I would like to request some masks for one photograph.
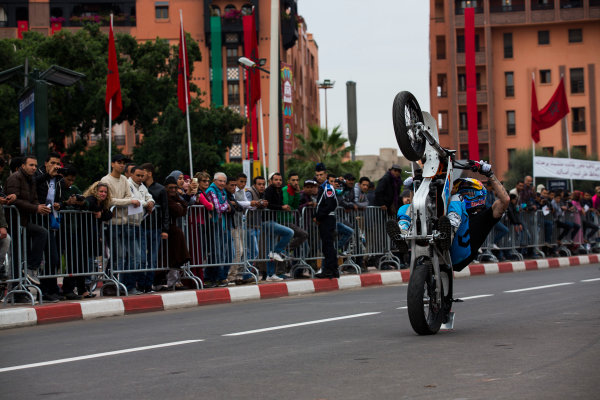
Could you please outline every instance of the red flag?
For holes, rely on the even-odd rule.
[[[252,14],[243,17],[244,47],[244,56],[255,62],[258,66],[259,61],[256,31],[255,17],[254,12]],[[254,106],[261,96],[259,70],[253,69],[249,74],[249,78],[246,85],[250,85],[250,92],[251,98],[249,102],[250,106]]]
[[[563,79],[562,78],[556,90],[551,98],[545,106],[540,110],[537,109],[537,101],[534,83],[532,79],[532,103],[531,107],[532,113],[532,138],[536,143],[540,141],[539,131],[550,127],[563,118],[569,111]]]
[[[29,31],[28,30],[28,21],[24,20],[20,20],[18,21],[17,22],[17,28],[18,37],[19,39],[23,39],[23,32]]]
[[[105,106],[106,112],[110,114],[111,99],[112,101],[112,120],[116,119],[120,114],[122,110],[122,103],[121,92],[118,69],[117,57],[113,33],[112,24],[111,24],[109,32],[108,57],[107,87],[106,89]]]
[[[180,35],[179,53],[178,74],[178,106],[184,114],[186,111],[186,105],[190,103],[189,80],[189,72],[188,63],[187,50],[185,42],[185,37],[183,34],[183,24],[181,20]],[[186,93],[187,95],[187,103],[186,102]]]

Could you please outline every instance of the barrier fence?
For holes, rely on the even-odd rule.
[[[99,282],[103,283],[101,293],[108,287],[113,287],[117,295],[150,288],[158,281],[166,281],[166,287],[173,289],[183,281],[189,287],[199,289],[208,286],[225,285],[227,279],[245,283],[263,278],[273,281],[281,280],[281,274],[294,278],[314,277],[323,258],[317,224],[313,221],[314,208],[305,208],[301,211],[247,210],[230,214],[219,214],[194,204],[188,208],[183,216],[172,220],[167,241],[161,239],[162,225],[158,206],[151,212],[129,215],[126,207],[113,207],[110,219],[103,221],[98,213],[74,210],[61,210],[46,216],[33,215],[26,228],[22,228],[20,212],[13,206],[3,206],[8,224],[8,239],[0,242],[0,267],[4,265],[5,279],[0,279],[1,291],[5,302],[14,299],[14,294],[25,294],[33,304],[35,297],[42,304],[42,294],[58,291],[57,278],[63,278],[63,291],[77,289],[78,294],[94,288]],[[569,212],[559,219],[551,219],[541,211],[520,213],[523,229],[511,224],[506,216],[495,226],[482,246],[479,261],[497,261],[502,258],[521,259],[525,256],[544,257],[550,251],[567,257],[575,246],[587,251],[597,250],[599,233],[583,223],[581,218],[588,218],[592,225],[600,223],[597,215],[580,216]],[[408,255],[396,252],[385,231],[386,211],[378,207],[369,207],[362,209],[337,209],[335,246],[338,254],[340,272],[361,274],[369,264],[384,268],[399,269],[405,265],[403,259]],[[37,269],[37,280],[34,273],[27,269]]]

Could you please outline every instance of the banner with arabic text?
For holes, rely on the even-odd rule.
[[[534,159],[534,164],[533,173],[535,177],[545,177],[578,180],[591,180],[600,182],[600,161],[593,161],[576,159],[545,157],[536,157]]]

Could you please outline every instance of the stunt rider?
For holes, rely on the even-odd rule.
[[[491,165],[484,161],[474,163],[472,170],[486,176],[497,199],[490,208],[486,208],[485,203],[487,192],[484,186],[479,180],[471,178],[460,178],[454,181],[452,195],[448,209],[447,217],[451,225],[452,237],[450,252],[453,270],[460,271],[477,257],[479,249],[494,226],[500,219],[508,207],[509,203],[509,197],[505,189],[492,172]],[[401,207],[397,213],[398,224],[387,224],[387,233],[396,243],[399,248],[407,248],[403,236],[408,234],[411,222],[408,204]]]

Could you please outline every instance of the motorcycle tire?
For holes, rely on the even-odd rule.
[[[417,161],[421,159],[425,151],[426,141],[424,137],[417,137],[414,131],[413,125],[418,122],[424,123],[423,115],[417,100],[409,91],[402,91],[396,95],[393,104],[393,123],[396,139],[402,153],[409,161]]]
[[[436,305],[435,298],[435,290],[436,284],[431,265],[427,263],[419,263],[414,268],[409,280],[407,295],[407,302],[409,318],[412,327],[415,332],[420,335],[432,335],[438,332],[443,322],[444,316],[448,310],[444,305],[444,299],[441,306]],[[427,298],[427,304],[424,302]]]

